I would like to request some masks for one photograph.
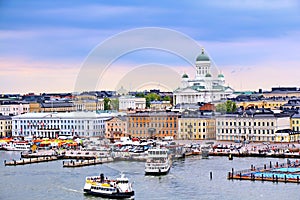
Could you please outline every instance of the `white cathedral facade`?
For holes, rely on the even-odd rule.
[[[183,74],[180,87],[176,89],[173,93],[173,99],[174,105],[181,104],[195,104],[199,102],[210,103],[226,99],[226,97],[234,92],[234,90],[228,86],[225,86],[225,79],[223,74],[219,73],[217,77],[214,78],[211,74],[211,62],[209,57],[205,53],[203,48],[201,54],[197,57],[196,62],[196,74],[195,79],[190,79],[187,74]]]

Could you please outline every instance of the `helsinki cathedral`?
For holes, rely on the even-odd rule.
[[[217,77],[213,77],[211,73],[211,61],[209,57],[205,53],[203,48],[201,53],[196,59],[196,74],[195,79],[190,79],[189,77],[185,72],[182,76],[181,82],[181,86],[173,92],[173,98],[174,105],[181,104],[195,104],[199,102],[210,103],[217,102],[215,101],[225,100],[227,96],[233,94],[234,90],[228,86],[225,86],[225,79],[223,74],[219,73]]]

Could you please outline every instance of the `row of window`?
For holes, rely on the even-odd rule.
[[[128,127],[156,127],[154,128],[161,127],[168,127],[172,128],[173,126],[173,124],[171,123],[150,123],[152,124],[148,123],[128,123]],[[176,128],[176,123],[174,123],[174,128]]]
[[[252,124],[252,122],[235,122],[229,121],[231,122],[225,121],[227,122],[222,121],[218,121],[217,124],[219,126],[225,126],[223,125],[228,126],[253,126],[251,125],[256,126],[274,126],[274,122],[255,122],[255,120]]]
[[[292,124],[299,124],[300,123],[299,120],[292,120]]]
[[[1,126],[3,124],[12,124],[12,121],[0,121]]]
[[[131,117],[130,116],[129,121],[140,121],[144,120],[142,121],[148,120],[152,121],[157,120],[155,121],[159,120],[157,121],[168,120],[175,120],[178,118],[174,117],[149,117],[151,118],[147,117]]]
[[[191,136],[187,134],[182,134],[178,136],[180,137],[178,138],[185,139],[205,139],[206,137],[206,135],[202,135],[202,138],[201,135],[197,135],[197,134]]]
[[[113,128],[109,129],[108,127],[107,131],[117,131],[121,132],[123,130],[120,128]],[[125,128],[123,131],[125,132]]]
[[[181,126],[186,125],[184,126],[192,125],[192,124],[193,123],[189,123],[189,125],[187,122],[183,123],[181,121]],[[202,126],[206,126],[206,122],[204,122],[203,121]],[[194,126],[197,126],[197,124],[195,121],[193,124]],[[199,121],[198,126],[201,126],[201,122],[200,123]]]
[[[40,137],[45,137],[49,136],[51,137],[55,137],[57,133],[55,132],[35,132],[26,131],[22,132],[15,132],[14,135],[16,136],[20,135],[24,136],[28,136],[32,135]],[[73,132],[75,133],[65,131],[61,131],[60,133],[59,131],[59,135],[72,135],[87,136],[95,136],[104,135],[104,132],[100,131],[101,132],[91,132],[93,133],[85,132]]]
[[[251,129],[248,129],[248,132],[247,129],[217,129],[217,133],[220,134],[224,133],[229,134],[233,134],[231,133],[236,134],[236,133],[239,134],[246,133],[250,134],[254,133],[252,134],[274,134],[274,130],[256,130],[256,129],[252,131]]]
[[[107,126],[126,126],[126,123],[107,123]]]
[[[145,134],[143,135],[147,134],[151,134],[147,131],[145,130],[131,130],[133,131],[129,130],[128,133],[131,134]],[[176,134],[176,131],[174,130],[175,131],[169,130],[170,131],[166,130],[167,131],[161,130],[163,131],[158,131],[158,134],[174,134],[172,133]]]
[[[42,120],[44,121],[36,120],[20,120],[21,125],[22,123],[29,124],[38,124],[47,123],[45,124],[54,123],[52,124],[61,123],[86,123],[84,122],[89,123],[104,123],[104,121],[102,120]]]
[[[274,141],[274,136],[268,136],[262,137],[264,136],[252,136],[250,139],[250,141]],[[240,139],[242,138],[237,138],[233,136],[223,135],[221,136],[217,136],[217,140],[230,140],[232,141],[236,139]]]
[[[103,129],[105,128],[104,124],[100,124],[102,125],[95,125],[91,126],[87,125],[86,128],[85,127],[84,125],[74,125],[76,126],[70,125],[36,125],[38,126],[30,125],[22,125],[21,124],[20,129],[26,130],[27,129],[82,129],[82,130],[86,129],[90,129],[90,127],[93,127],[93,129]],[[18,125],[15,125],[15,129],[18,129]]]
[[[181,129],[181,132],[188,132],[192,131],[192,129]],[[196,133],[197,131],[197,129],[193,129],[193,133]],[[202,132],[206,132],[206,129],[204,128],[203,127]],[[198,132],[201,132],[201,129],[198,129]]]
[[[4,126],[0,126],[0,130],[11,130],[12,128],[12,126],[5,126],[5,129]]]
[[[24,111],[28,111],[29,109],[25,107],[19,109],[18,107],[0,107],[0,111],[20,111],[18,110]]]

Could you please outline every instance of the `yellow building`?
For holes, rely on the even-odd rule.
[[[41,112],[70,112],[75,111],[75,108],[72,102],[68,101],[48,101],[50,102],[46,102],[40,103],[41,108]]]
[[[290,123],[291,129],[294,131],[300,131],[300,114],[294,114],[291,118]]]
[[[300,132],[298,131],[294,131],[290,129],[282,129],[284,130],[280,130],[276,131],[275,136],[275,142],[285,143],[288,142],[286,143],[293,142],[299,142],[300,140]]]
[[[264,106],[264,108],[269,108],[273,110],[274,109],[278,109],[282,106],[288,102],[288,100],[280,99],[282,100],[269,100],[265,101]]]
[[[250,107],[259,108],[263,108],[261,107],[268,108],[269,108],[273,110],[275,109],[279,109],[282,106],[288,102],[288,100],[282,100],[284,99],[279,100],[275,100],[270,99],[270,100],[252,101],[250,101],[236,102],[237,107],[241,107],[241,106],[246,109]]]
[[[29,105],[29,108],[30,112],[38,113],[41,112],[41,107],[40,103],[35,102],[31,102]]]
[[[169,102],[171,101],[151,101],[150,104],[150,109],[153,110],[166,110],[168,108],[172,107],[171,103]]]
[[[181,116],[177,113],[171,112],[139,112],[137,113],[130,113],[126,116],[128,116],[128,134],[132,136],[130,137],[143,138],[158,138],[162,139],[166,137],[167,136],[171,136],[175,139],[177,138],[178,122],[178,117]]]
[[[75,109],[75,111],[89,111],[104,110],[104,103],[103,99],[98,99],[96,96],[92,95],[84,94],[82,95],[78,95],[74,97],[73,102]]]
[[[9,116],[0,116],[0,138],[5,137],[11,137],[12,135],[12,118]]]
[[[191,113],[191,111],[187,113],[183,112],[181,118],[179,118],[179,124],[178,139],[189,140],[197,140],[214,139],[216,138],[215,131],[215,119],[211,116],[207,116],[201,115],[201,113],[196,111]]]

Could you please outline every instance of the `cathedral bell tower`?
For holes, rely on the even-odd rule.
[[[209,57],[205,54],[204,49],[205,48],[202,48],[202,52],[201,53],[196,59],[196,76],[195,78],[199,80],[199,79],[203,79],[207,74],[211,74],[210,70],[211,64]]]

